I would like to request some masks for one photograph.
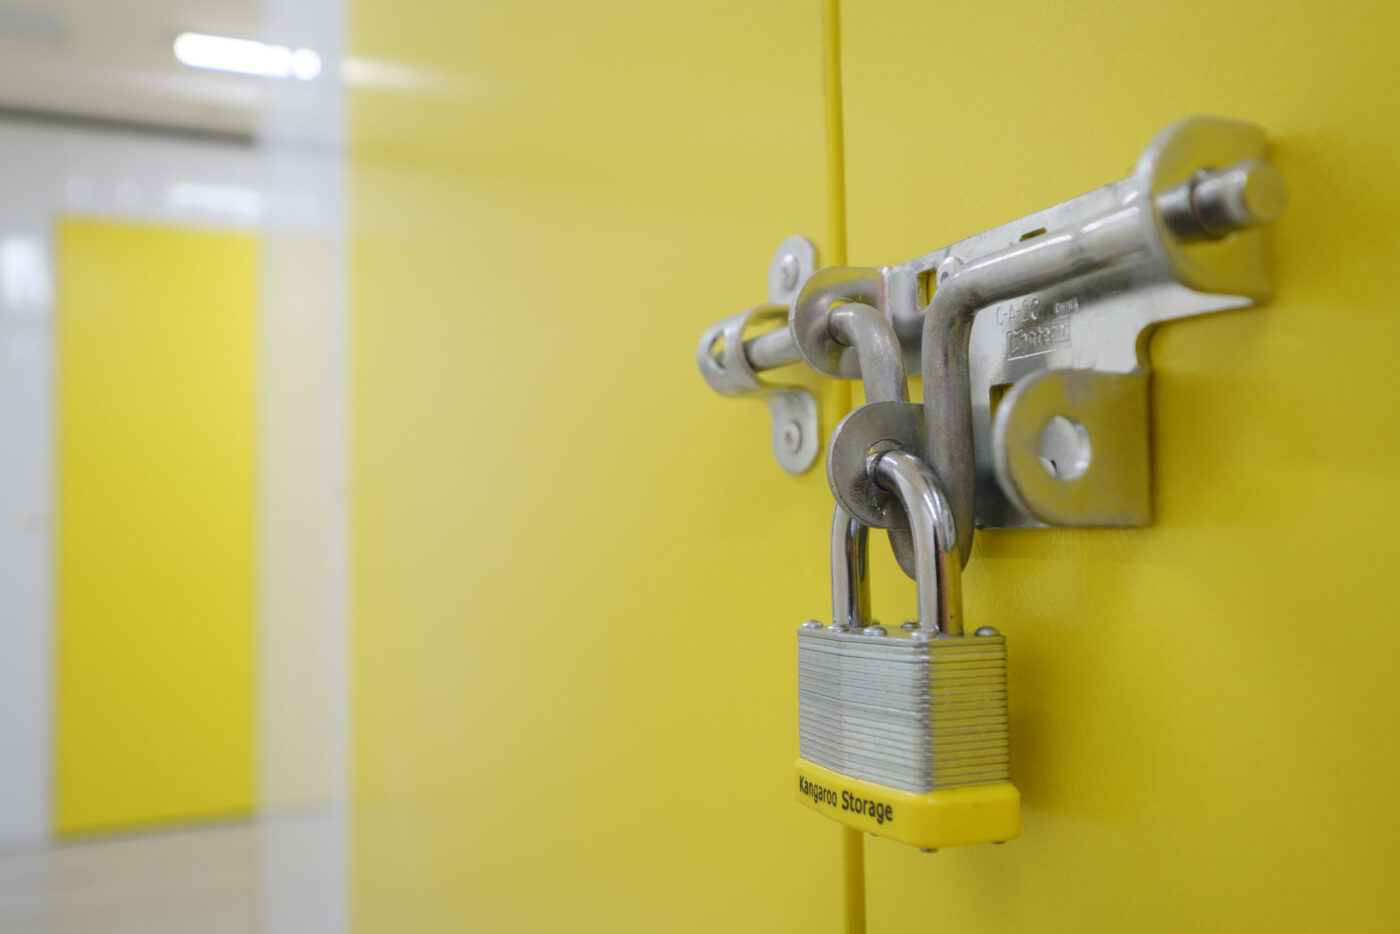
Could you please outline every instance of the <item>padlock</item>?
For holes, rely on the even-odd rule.
[[[931,469],[913,454],[897,449],[870,455],[871,477],[906,509],[913,534],[920,619],[889,631],[869,617],[865,528],[838,504],[832,528],[832,624],[809,621],[797,630],[800,752],[797,764],[797,800],[851,827],[927,849],[1008,840],[1020,834],[1019,793],[1011,782],[1005,637],[989,626],[965,636],[961,623],[960,566],[952,514]]]

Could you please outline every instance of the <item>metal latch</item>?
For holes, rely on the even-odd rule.
[[[801,357],[818,373],[845,380],[861,377],[857,350],[834,335],[831,313],[844,304],[874,307],[892,326],[908,367],[923,373],[923,426],[913,426],[894,402],[861,417],[865,424],[843,447],[864,457],[865,432],[888,433],[897,422],[910,437],[889,439],[924,453],[942,484],[958,523],[989,528],[1145,525],[1151,518],[1147,336],[1164,321],[1249,305],[1270,295],[1272,278],[1264,226],[1280,215],[1286,198],[1282,179],[1267,158],[1266,133],[1251,123],[1197,116],[1168,127],[1149,144],[1130,177],[897,265],[810,271],[800,265],[790,290],[770,290],[771,302],[708,329],[700,344],[700,366],[707,379],[719,392],[803,392],[764,386],[756,373]],[[785,468],[798,473],[810,465],[817,439],[802,426],[802,458],[781,453],[778,406],[774,408],[775,451]],[[743,327],[789,304],[789,327],[744,342]],[[851,505],[839,477],[830,475],[838,501]]]
[[[773,453],[778,462],[788,473],[803,474],[814,464],[820,448],[818,412],[815,396],[804,388],[771,384],[758,377],[758,372],[795,363],[800,359],[785,326],[745,341],[747,331],[768,322],[787,319],[792,302],[816,269],[816,246],[802,236],[787,237],[769,263],[769,302],[722,320],[703,332],[697,352],[697,363],[709,386],[721,395],[754,397],[766,403],[770,411]]]

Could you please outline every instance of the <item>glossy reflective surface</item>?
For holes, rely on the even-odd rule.
[[[797,742],[794,625],[827,612],[831,499],[820,469],[794,479],[772,461],[766,408],[715,396],[694,368],[695,338],[713,321],[766,300],[766,264],[783,238],[799,232],[825,244],[820,16],[817,3],[514,5],[358,0],[352,6],[352,55],[403,80],[352,96],[354,552],[354,915],[356,930],[770,930],[829,926],[841,919],[840,828],[803,812],[789,800]],[[825,431],[839,411],[827,398]]]
[[[1391,493],[1400,460],[1393,357],[1400,332],[1392,291],[1400,131],[1381,114],[1400,74],[1392,49],[1400,24],[1394,4],[1271,7],[1249,0],[1151,5],[996,3],[947,9],[916,2],[844,3],[850,261],[885,263],[948,243],[1122,176],[1127,160],[1162,126],[1188,114],[1216,112],[1267,127],[1274,161],[1289,185],[1289,209],[1271,229],[1277,290],[1269,304],[1165,325],[1151,342],[1154,524],[1138,531],[980,531],[963,580],[967,628],[993,625],[1008,636],[1014,779],[1024,798],[1024,834],[1006,846],[946,850],[931,858],[876,840],[866,848],[870,929],[1029,932],[1389,930],[1400,907],[1395,885],[1400,824],[1387,781],[1400,759],[1390,734],[1400,712],[1391,558],[1400,512]],[[892,576],[876,550],[875,606],[910,599],[882,589]]]

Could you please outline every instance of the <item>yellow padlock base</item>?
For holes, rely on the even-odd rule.
[[[923,848],[935,849],[970,844],[1000,842],[1018,837],[1021,829],[1019,791],[1009,782],[970,786],[916,793],[899,790],[843,775],[799,758],[796,762],[797,780],[796,799],[819,813],[855,829]]]

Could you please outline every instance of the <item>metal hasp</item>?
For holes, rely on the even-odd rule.
[[[750,396],[764,401],[770,409],[773,453],[780,466],[791,474],[802,474],[812,467],[820,450],[818,410],[814,394],[800,387],[769,384],[758,376],[758,371],[786,366],[800,359],[785,326],[745,341],[745,333],[752,327],[787,319],[791,302],[816,269],[816,247],[804,237],[794,236],[784,240],[769,264],[769,301],[723,320],[703,332],[697,349],[697,363],[708,385],[723,396]]]
[[[1029,526],[1134,526],[1150,522],[1147,337],[1153,326],[1167,320],[1245,305],[1268,296],[1272,286],[1263,226],[1282,213],[1285,189],[1276,170],[1266,160],[1266,136],[1259,126],[1200,116],[1173,125],[1151,142],[1131,178],[882,272],[887,288],[885,309],[901,335],[918,330],[925,395],[926,452],[961,528]],[[959,541],[964,560],[970,546],[970,534]]]
[[[1265,227],[1281,214],[1286,198],[1281,176],[1267,160],[1267,137],[1259,126],[1215,117],[1191,117],[1166,129],[1145,149],[1133,176],[895,266],[827,268],[810,276],[790,303],[789,327],[747,341],[744,356],[756,369],[801,357],[817,372],[838,379],[862,378],[880,411],[850,418],[836,429],[828,472],[837,501],[870,527],[897,529],[891,543],[910,574],[908,537],[870,505],[881,500],[860,465],[872,441],[884,438],[925,454],[950,502],[959,529],[1061,526],[1139,526],[1151,521],[1148,339],[1154,327],[1164,321],[1249,305],[1270,295],[1272,282]],[[890,344],[869,321],[872,310],[890,322],[905,369],[923,373],[923,428],[911,431],[908,412],[919,409],[894,390]],[[972,537],[969,530],[958,544],[965,559]]]

